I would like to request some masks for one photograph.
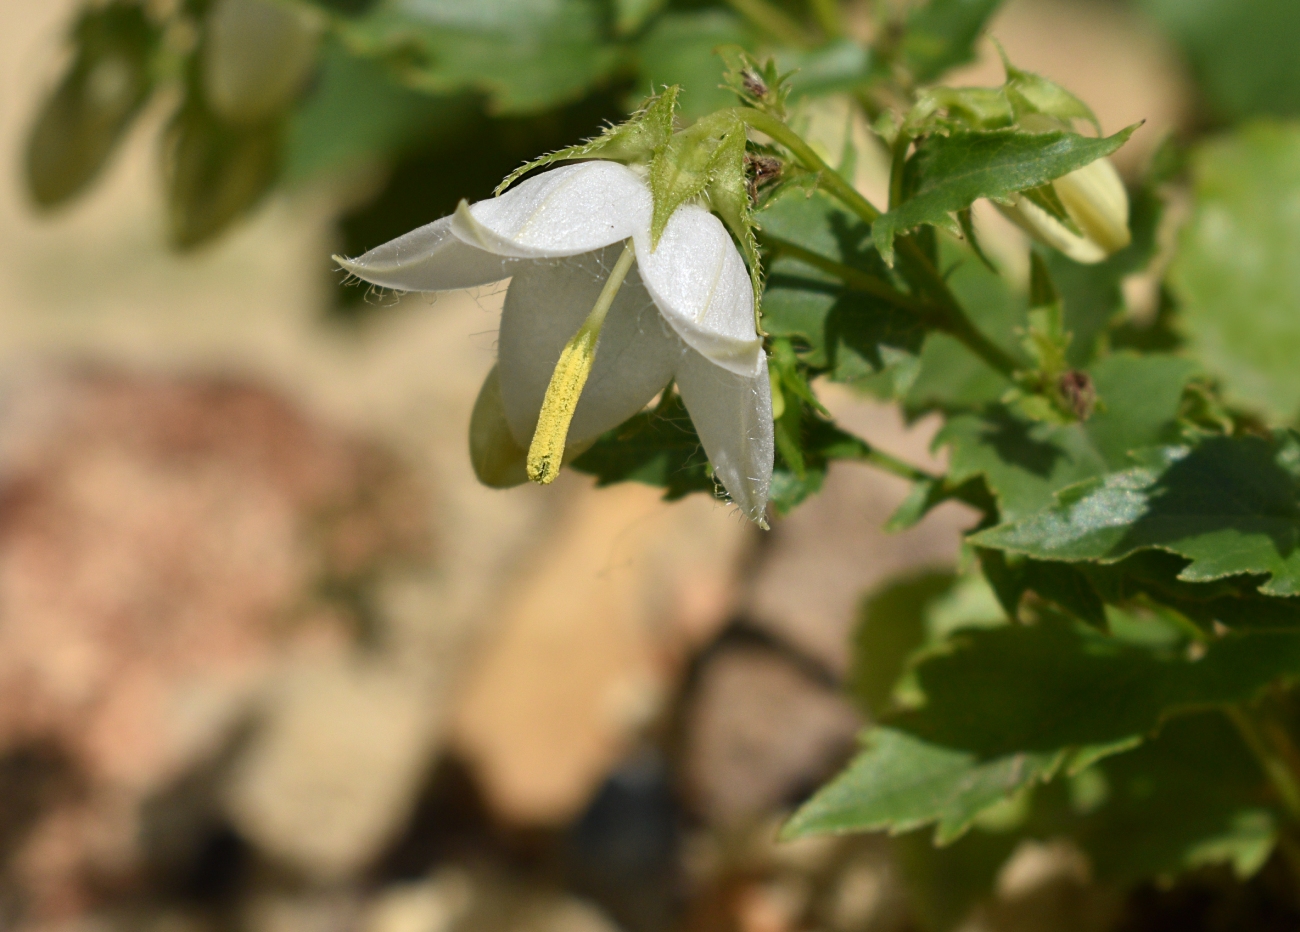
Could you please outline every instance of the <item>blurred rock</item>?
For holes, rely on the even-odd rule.
[[[846,700],[768,647],[724,647],[706,661],[686,709],[684,774],[694,808],[710,825],[736,826],[798,802],[824,780],[851,752],[861,720]]]
[[[480,776],[490,804],[503,818],[522,823],[560,823],[576,815],[640,729],[653,720],[692,647],[703,642],[726,621],[734,606],[739,560],[753,531],[714,501],[698,496],[667,506],[656,490],[632,484],[594,490],[588,478],[564,474],[553,491],[571,496],[567,509],[554,525],[539,531],[511,585],[501,595],[498,612],[500,628],[468,680],[454,720],[453,744]]]
[[[1046,929],[1055,932],[1100,932],[1111,928],[1118,911],[1119,901],[1115,892],[1091,884],[1091,870],[1086,856],[1071,842],[1063,839],[1049,842],[1023,841],[998,873],[995,900],[977,908],[971,918],[960,927],[959,932],[1039,932]]]
[[[961,532],[974,523],[974,511],[956,503],[944,503],[913,529],[891,535],[882,528],[907,494],[908,482],[861,463],[833,463],[821,494],[810,499],[788,517],[775,523],[769,546],[763,551],[755,575],[747,615],[754,623],[841,675],[848,670],[850,636],[860,599],[867,590],[898,572],[921,567],[953,565],[958,557]],[[819,387],[824,402],[842,424],[881,449],[921,467],[940,467],[928,449],[939,423],[931,418],[908,427],[895,406],[878,403],[837,385]]]
[[[146,800],[218,755],[284,657],[339,655],[363,622],[355,606],[380,566],[425,555],[428,535],[421,495],[386,453],[310,421],[279,396],[257,386],[205,379],[176,379],[103,372],[50,372],[11,380],[0,404],[0,680],[0,760],[39,747],[59,756],[70,776],[67,791],[22,816],[22,839],[11,839],[14,876],[34,918],[74,916],[96,898],[89,891],[128,882],[141,866],[140,808]]]
[[[443,871],[428,881],[398,884],[385,889],[375,898],[361,927],[362,932],[452,932],[470,908],[474,892],[471,879],[465,872],[452,868]]]
[[[259,728],[233,770],[224,795],[235,826],[261,849],[319,881],[338,881],[363,868],[409,817],[441,732],[442,714],[437,695],[379,662],[344,661],[295,669],[278,683]]]
[[[344,892],[322,892],[324,893],[286,894],[263,893],[256,896],[244,907],[242,918],[242,932],[352,932],[357,926],[362,907],[357,898]]]

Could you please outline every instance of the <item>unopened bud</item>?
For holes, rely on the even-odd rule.
[[[1039,241],[1055,248],[1077,262],[1089,264],[1100,262],[1129,245],[1132,239],[1128,223],[1129,201],[1122,180],[1109,160],[1102,158],[1051,183],[1067,213],[1080,233],[1075,233],[1041,207],[1021,195],[1011,207],[1000,207],[1003,213]]]
[[[76,29],[77,55],[63,81],[45,103],[32,130],[27,147],[27,178],[32,196],[38,205],[48,207],[63,203],[83,190],[98,174],[151,91],[150,58],[157,40],[157,32],[139,7],[115,4],[86,12]]]
[[[322,27],[320,20],[304,8],[275,0],[216,0],[207,19],[207,39],[203,62],[204,93],[213,110],[226,120],[239,123],[253,123],[269,118],[288,108],[303,88],[314,64]]]
[[[471,462],[476,476],[481,483],[492,488],[510,488],[528,481],[526,466],[527,451],[516,442],[507,423],[501,393],[498,369],[493,367],[486,379],[477,398],[470,421],[469,440]]]
[[[766,96],[769,90],[767,85],[758,72],[751,68],[746,68],[741,75],[744,88],[749,93],[757,98],[762,98]]]
[[[1096,406],[1097,394],[1095,386],[1088,374],[1080,370],[1071,370],[1062,374],[1058,381],[1058,391],[1067,408],[1072,412],[1079,421],[1087,421],[1091,416]]]

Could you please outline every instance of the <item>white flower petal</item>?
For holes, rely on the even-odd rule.
[[[525,259],[581,255],[630,238],[639,228],[649,229],[652,206],[649,189],[637,174],[621,164],[605,161],[592,161],[553,169],[529,179],[496,198],[487,199],[468,206],[463,203],[454,216],[453,231],[468,244],[499,255]]]
[[[564,345],[572,338],[594,306],[606,278],[622,248],[621,244],[578,257],[521,264],[509,287],[504,306],[498,343],[501,396],[510,430],[523,448],[529,447],[547,387]],[[632,267],[608,314],[599,341],[593,368],[577,406],[567,438],[571,448],[591,440],[637,413],[669,381],[685,347],[661,317]]]
[[[515,262],[468,245],[451,233],[452,217],[446,217],[400,236],[353,259],[334,257],[345,270],[372,284],[405,291],[446,291],[472,287],[499,281],[510,276]]]
[[[761,355],[759,374],[745,377],[720,367],[699,353],[687,350],[675,373],[679,391],[717,477],[734,501],[749,518],[762,525],[774,463],[774,430],[766,355]]]
[[[651,250],[649,228],[639,228],[635,240],[642,281],[665,317],[685,342],[716,364],[740,376],[753,377],[764,364],[761,342],[755,329],[753,288],[744,262],[721,221],[702,207],[685,204],[672,215],[656,250]]]

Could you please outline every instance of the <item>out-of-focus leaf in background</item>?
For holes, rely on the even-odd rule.
[[[1300,317],[1295,313],[1300,296],[1300,215],[1295,206],[1300,197],[1300,129],[1289,124],[1252,124],[1228,136],[1205,143],[1194,154],[1195,212],[1184,232],[1169,280],[1181,303],[1181,324],[1191,348],[1222,381],[1226,398],[1278,420],[1290,421],[1300,415],[1300,381],[1296,377],[1296,362],[1300,357]]]
[[[1261,114],[1300,115],[1300,6],[1291,0],[1139,0],[1139,5],[1181,45],[1215,117],[1233,121]]]
[[[150,61],[159,39],[159,30],[151,23],[142,7],[121,2],[85,11],[74,28],[75,57],[66,75],[42,108],[28,139],[26,158],[28,188],[35,202],[42,207],[58,206],[80,193],[98,176],[118,142],[154,88]]]

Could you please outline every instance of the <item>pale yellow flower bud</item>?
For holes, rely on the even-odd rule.
[[[1045,210],[1021,195],[1011,206],[1000,206],[1000,210],[1034,238],[1057,249],[1077,262],[1090,264],[1100,262],[1129,245],[1132,238],[1128,224],[1129,202],[1123,183],[1111,162],[1103,158],[1052,182],[1058,197],[1082,235],[1073,232]]]

